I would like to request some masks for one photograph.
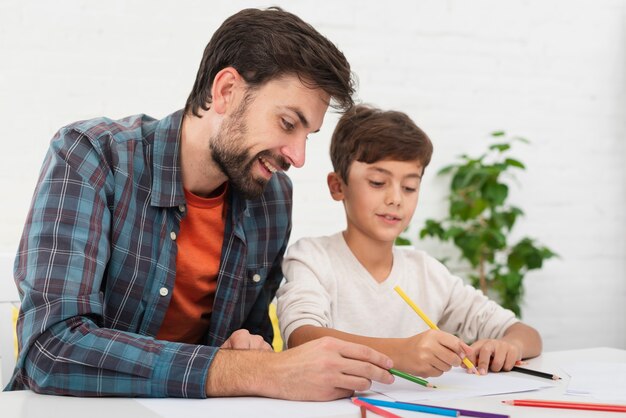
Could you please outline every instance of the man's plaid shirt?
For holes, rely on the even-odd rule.
[[[155,340],[175,285],[176,239],[185,209],[179,153],[179,134],[183,113],[179,111],[161,120],[155,120],[145,115],[132,116],[118,121],[102,118],[75,123],[60,130],[53,139],[40,175],[19,248],[15,265],[15,278],[21,297],[21,309],[17,327],[20,352],[14,376],[6,389],[30,389],[44,393],[86,396],[204,397],[207,371],[218,348],[236,329],[245,328],[271,342],[272,330],[268,317],[268,306],[282,278],[280,265],[291,229],[292,187],[286,174],[274,174],[261,198],[246,201],[234,191],[229,194],[223,249],[210,328],[203,346]]]

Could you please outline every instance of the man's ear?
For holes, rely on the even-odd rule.
[[[332,198],[336,201],[344,201],[344,192],[343,190],[344,184],[338,173],[334,172],[330,172],[327,177],[327,182],[330,193]]]
[[[211,90],[212,96],[212,102],[210,106],[213,109],[219,114],[225,114],[228,108],[233,106],[237,100],[243,80],[243,79],[236,69],[232,67],[226,67],[219,71],[214,78]]]

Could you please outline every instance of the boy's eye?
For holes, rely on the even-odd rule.
[[[413,193],[417,191],[417,188],[409,187],[404,187],[404,189],[406,192]]]
[[[384,182],[381,182],[370,180],[369,183],[372,187],[382,187],[384,184]]]
[[[292,131],[295,127],[295,125],[286,120],[287,119],[281,118],[282,123],[285,130],[290,131]]]

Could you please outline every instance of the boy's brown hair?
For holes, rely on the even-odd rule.
[[[357,161],[369,164],[383,160],[410,161],[414,160],[419,161],[424,171],[431,159],[433,147],[429,138],[405,113],[397,111],[385,111],[365,105],[356,105],[341,117],[333,133],[330,148],[330,154],[334,171],[339,174],[343,181],[347,184],[348,172],[352,162]]]
[[[332,107],[342,110],[348,110],[353,104],[354,82],[348,61],[339,49],[310,25],[296,16],[277,7],[273,7],[265,10],[253,9],[245,9],[226,19],[213,35],[205,49],[192,91],[186,102],[185,113],[199,116],[199,108],[207,111],[212,101],[211,90],[213,81],[217,73],[227,67],[234,67],[247,83],[249,88],[253,90],[276,78],[287,75],[297,75],[302,83],[313,88],[320,88],[330,95],[333,100]]]

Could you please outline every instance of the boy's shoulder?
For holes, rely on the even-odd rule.
[[[321,251],[332,251],[338,247],[340,247],[343,242],[342,232],[339,232],[331,235],[312,237],[304,237],[299,239],[288,247],[287,252],[316,250]]]
[[[408,263],[425,267],[431,269],[440,270],[442,269],[446,271],[448,270],[441,262],[424,250],[418,249],[413,246],[394,246],[394,252],[397,256],[401,257]]]

